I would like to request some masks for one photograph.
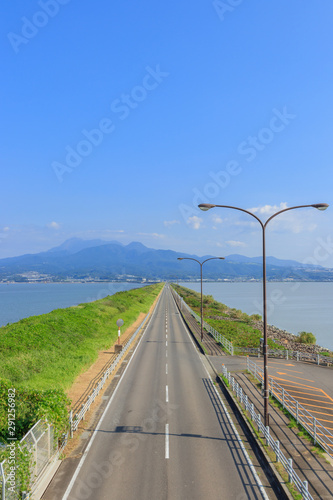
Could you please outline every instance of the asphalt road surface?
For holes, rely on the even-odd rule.
[[[125,500],[170,499],[174,500],[231,499],[238,500],[267,498],[256,471],[251,462],[179,315],[168,287],[166,286],[144,334],[133,355],[81,459],[64,496],[63,500],[97,500],[108,499]]]

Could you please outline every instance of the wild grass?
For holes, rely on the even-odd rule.
[[[0,328],[0,442],[8,442],[8,411],[12,411],[10,405],[9,394],[15,393],[15,436],[19,439],[41,418],[53,423],[57,436],[66,431],[68,426],[68,410],[70,402],[65,393],[79,374],[90,366],[96,359],[100,350],[109,348],[116,340],[118,336],[116,321],[120,318],[124,320],[123,331],[137,319],[140,313],[147,313],[164,284],[158,284],[115,294],[94,302],[64,309],[55,310],[47,314],[27,318],[13,324]]]
[[[13,386],[18,386],[40,390],[61,388],[65,390],[69,388],[79,374],[96,360],[99,351],[110,347],[116,340],[118,333],[116,322],[119,318],[124,319],[123,331],[133,323],[141,312],[146,313],[161,289],[162,284],[157,284],[119,293],[91,303],[80,304],[79,306],[55,310],[47,314],[27,318],[15,323],[0,328],[0,378],[9,380]]]

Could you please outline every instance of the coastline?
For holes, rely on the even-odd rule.
[[[301,343],[297,341],[298,337],[297,335],[290,333],[285,330],[281,330],[273,325],[267,325],[267,336],[282,346],[289,350],[304,352],[315,354],[326,352],[330,353],[331,351],[327,348],[325,348],[316,344],[309,344]],[[254,327],[263,332],[263,321],[258,321],[253,324]]]

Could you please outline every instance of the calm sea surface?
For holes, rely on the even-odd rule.
[[[333,350],[333,283],[325,282],[289,283],[277,283],[268,283],[267,292],[267,304],[268,323],[295,334],[301,331],[311,332],[316,336],[318,344]],[[47,313],[54,309],[67,307],[81,303],[93,301],[115,293],[121,291],[139,287],[144,285],[127,283],[54,283],[42,284],[0,284],[0,326],[15,322],[25,317]],[[231,307],[237,308],[249,314],[257,313],[262,314],[262,283],[203,283],[203,293],[209,295]],[[179,284],[200,292],[200,283],[181,283]]]
[[[134,283],[106,283],[42,283],[34,284],[30,283],[0,284],[0,326],[15,322],[27,317],[47,313],[55,309],[64,308],[86,302],[89,302],[97,300],[120,291],[129,290],[133,288],[138,288],[145,285]]]
[[[316,337],[318,344],[329,349],[333,350],[333,282],[304,282],[300,283],[278,282],[267,283],[267,322],[291,333],[297,334],[301,331],[312,332]],[[216,300],[236,309],[240,309],[248,314],[258,313],[262,315],[262,283],[210,283],[203,283],[203,294],[213,296]],[[181,285],[194,290],[200,292],[200,283],[178,283]]]

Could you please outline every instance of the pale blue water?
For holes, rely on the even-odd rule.
[[[318,344],[333,350],[333,282],[323,282],[288,283],[270,282],[267,287],[267,295],[268,305],[267,309],[268,323],[295,334],[301,331],[311,332],[316,336]],[[115,293],[121,291],[139,287],[144,285],[131,283],[52,283],[42,284],[18,283],[16,284],[0,284],[0,326],[17,321],[25,317],[47,313],[54,309],[67,307],[81,303],[93,301]],[[257,313],[262,314],[262,287],[261,283],[240,282],[242,283],[203,283],[203,293],[213,295],[215,299],[250,314]],[[200,283],[179,283],[189,288],[200,291]]]
[[[269,282],[267,286],[267,322],[296,335],[301,331],[312,332],[316,337],[318,345],[333,350],[333,282],[304,282],[300,283],[282,282]],[[236,309],[240,309],[248,314],[258,313],[262,315],[262,284],[258,282],[226,283],[208,283],[203,283],[203,294],[212,295],[216,300]],[[178,284],[200,292],[200,283],[184,283]]]
[[[47,313],[55,309],[68,307],[82,303],[94,301],[115,293],[121,291],[142,287],[144,285],[136,283],[106,283],[40,283],[36,284],[28,283],[4,284],[0,283],[0,326],[15,322],[27,317]]]

